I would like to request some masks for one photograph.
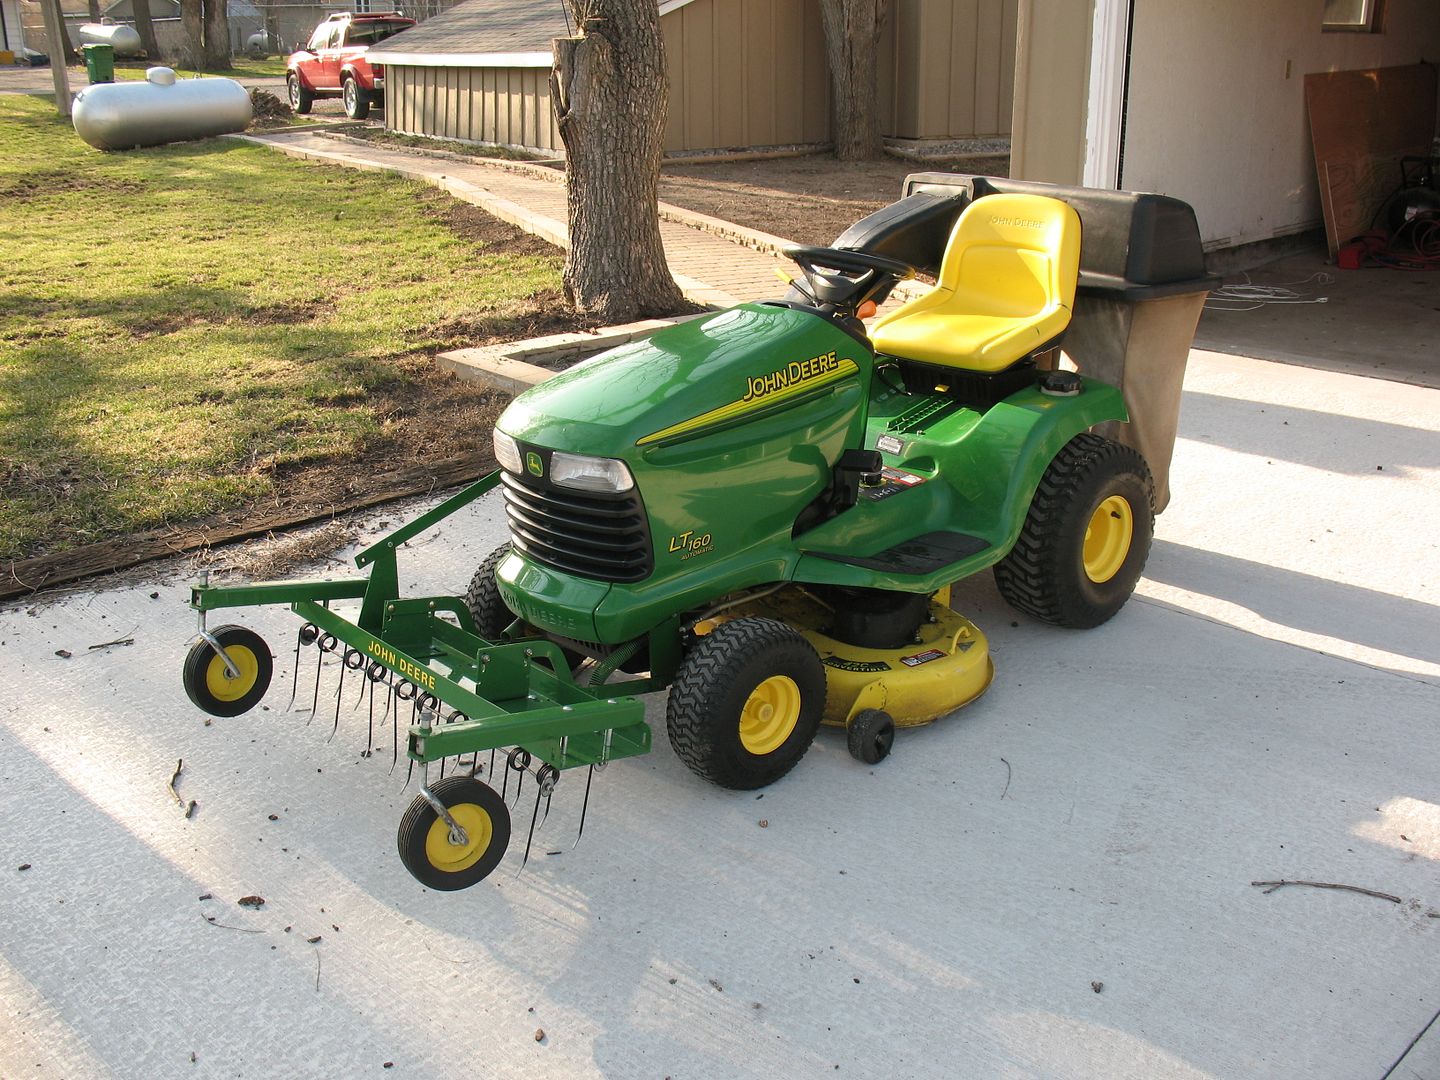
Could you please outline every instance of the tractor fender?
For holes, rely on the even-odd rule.
[[[885,464],[911,475],[914,485],[889,497],[862,500],[848,511],[797,538],[798,558],[791,576],[794,581],[928,593],[1000,561],[1015,544],[1042,476],[1057,454],[1075,436],[1107,421],[1129,421],[1120,391],[1098,380],[1084,379],[1082,391],[1074,396],[1050,396],[1033,387],[1016,393],[978,415],[964,410],[909,441],[902,457],[885,457]],[[953,539],[954,561],[911,563],[909,572],[887,553],[936,533]]]

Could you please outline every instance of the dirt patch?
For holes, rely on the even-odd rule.
[[[803,244],[827,246],[855,221],[899,199],[905,176],[921,171],[953,171],[1004,176],[1010,171],[1008,154],[925,163],[889,158],[872,162],[846,163],[827,155],[690,165],[665,165],[660,178],[661,200]]]
[[[75,176],[72,172],[33,172],[21,177],[9,186],[0,189],[0,198],[24,201],[56,194],[89,191],[101,191],[107,194],[133,194],[144,190],[144,185],[139,182],[102,177]]]
[[[294,115],[288,103],[276,95],[262,88],[254,87],[249,90],[252,106],[253,119],[256,126],[270,126],[290,123]]]
[[[509,253],[522,255],[545,256],[556,254],[560,249],[547,241],[496,218],[477,206],[451,197],[441,192],[432,190],[421,195],[422,210],[428,217],[440,221],[462,238],[481,247],[499,246]]]

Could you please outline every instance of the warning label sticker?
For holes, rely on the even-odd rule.
[[[932,661],[944,658],[946,654],[939,650],[932,649],[926,651],[901,658],[901,663],[909,667],[916,667]]]
[[[879,485],[861,490],[862,494],[873,501],[879,501],[892,496],[904,490],[925,483],[927,478],[921,475],[886,466],[881,471],[882,480]]]

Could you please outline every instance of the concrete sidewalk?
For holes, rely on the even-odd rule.
[[[288,155],[368,170],[384,170],[429,183],[508,222],[564,247],[568,232],[564,174],[544,166],[520,162],[465,160],[460,154],[441,156],[304,131],[290,131],[237,137],[272,147]],[[774,250],[786,240],[662,203],[661,235],[670,269],[688,298],[697,303],[726,308],[745,301],[777,297],[784,289],[774,274],[777,269],[793,270],[793,263],[778,257]]]

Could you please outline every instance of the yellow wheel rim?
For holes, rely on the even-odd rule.
[[[231,677],[224,661],[218,654],[213,655],[206,669],[205,680],[207,690],[214,699],[221,702],[233,702],[242,698],[255,687],[259,673],[259,663],[255,654],[250,648],[240,645],[226,645],[225,651],[238,670],[238,677]]]
[[[483,856],[490,846],[493,835],[493,826],[488,812],[474,803],[463,803],[449,808],[449,813],[467,834],[467,843],[459,845],[451,843],[449,826],[439,817],[432,823],[426,836],[425,853],[428,861],[435,869],[449,873],[456,873],[469,869]]]
[[[1128,501],[1121,495],[1112,495],[1102,501],[1096,508],[1087,526],[1083,546],[1083,561],[1086,574],[1093,583],[1103,583],[1114,577],[1122,567],[1131,547],[1134,531],[1133,511]]]
[[[754,755],[764,755],[772,752],[784,744],[794,730],[800,716],[801,695],[797,684],[787,676],[777,675],[769,678],[756,687],[742,708],[739,728],[740,740],[745,750]]]

